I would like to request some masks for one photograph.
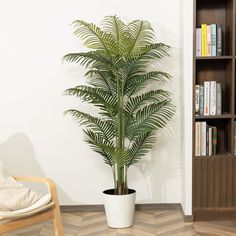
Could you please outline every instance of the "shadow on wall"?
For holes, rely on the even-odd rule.
[[[0,159],[4,164],[12,175],[34,176],[41,177],[47,177],[38,161],[36,160],[33,146],[28,137],[23,133],[16,133],[16,134],[7,139],[6,141],[0,144]],[[73,202],[57,183],[57,187],[59,198],[64,199],[64,202]],[[40,184],[34,185],[36,184],[28,184],[27,182],[27,186],[28,186],[34,189],[39,192],[46,193],[46,188]]]
[[[181,186],[172,186],[176,183],[181,183],[181,126],[180,97],[180,80],[181,82],[180,73],[180,56],[179,39],[175,34],[163,26],[157,24],[157,39],[171,46],[171,57],[166,57],[157,61],[153,67],[161,71],[167,72],[172,76],[172,80],[165,83],[157,83],[158,88],[166,89],[172,93],[173,102],[176,107],[176,114],[164,129],[159,130],[157,134],[157,140],[155,145],[148,156],[141,161],[137,166],[147,182],[147,190],[149,199],[143,199],[141,200],[149,201],[153,199],[158,202],[168,202],[177,197],[169,196],[173,191],[172,187],[174,187],[180,191]]]

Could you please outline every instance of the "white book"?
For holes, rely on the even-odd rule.
[[[200,57],[202,53],[201,50],[201,28],[196,28],[196,56],[199,57]]]
[[[211,25],[207,25],[207,56],[211,56]]]
[[[210,115],[216,115],[216,81],[211,81],[210,84],[210,107],[209,105],[210,111]]]
[[[209,114],[210,99],[210,81],[204,81],[204,116],[209,116],[210,112]]]
[[[212,127],[209,126],[209,156],[213,155],[212,154]]]
[[[195,88],[195,115],[199,115],[199,108],[200,110],[199,103],[199,93],[200,85],[196,85]]]
[[[216,115],[221,115],[222,113],[222,92],[221,85],[222,84],[218,83],[216,85]]]
[[[201,127],[200,140],[200,144],[201,156],[206,156],[206,122],[201,122]]]
[[[200,144],[200,134],[201,126],[201,122],[195,122],[195,156],[199,156],[201,155]]]

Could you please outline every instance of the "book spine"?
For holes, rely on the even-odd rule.
[[[217,127],[213,126],[212,129],[212,152],[214,156],[217,152]]]
[[[207,56],[211,56],[211,25],[208,25],[207,28]]]
[[[212,154],[212,127],[209,127],[209,156],[213,155]]]
[[[222,92],[221,85],[222,84],[218,83],[216,85],[216,115],[221,115],[222,113]]]
[[[195,122],[195,156],[199,156],[201,155],[200,146],[200,129],[201,127],[200,122]]]
[[[199,57],[202,55],[201,48],[201,28],[197,28],[196,31],[196,56]]]
[[[203,116],[204,114],[204,87],[205,86],[201,85],[199,87],[199,110],[200,116]]]
[[[196,85],[195,88],[195,115],[199,115],[199,85]]]
[[[216,56],[217,54],[217,44],[216,46],[217,40],[217,25],[215,24],[211,24],[211,56]]]
[[[216,81],[211,81],[210,84],[210,115],[216,115]]]
[[[210,103],[209,105],[210,95],[210,81],[204,81],[204,116],[208,116],[209,114],[209,107]]]
[[[222,56],[222,26],[218,25],[217,26],[217,56]]]
[[[210,125],[206,124],[206,155],[209,155],[209,126]]]
[[[202,24],[201,27],[201,44],[202,52],[202,56],[206,56],[207,54],[207,50],[206,52],[207,48],[207,26],[206,24]]]
[[[201,129],[200,142],[201,140],[200,145],[201,155],[204,156],[206,156],[206,122],[201,122]]]

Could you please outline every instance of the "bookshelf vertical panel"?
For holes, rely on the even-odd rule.
[[[232,157],[230,157],[226,159],[227,161],[227,165],[226,169],[227,167],[226,175],[227,173],[226,186],[226,191],[227,189],[226,196],[226,207],[232,207],[233,205],[233,192],[232,194],[233,186],[233,161]]]
[[[202,172],[201,163],[201,159],[199,158],[200,159],[195,159],[195,170],[196,168],[195,175],[195,179],[194,177],[195,181],[195,207],[201,207],[201,200],[202,192],[201,194],[202,187],[201,189],[202,177]]]
[[[236,168],[236,158],[233,158],[233,171],[234,169],[233,173],[233,177],[232,181],[233,187],[232,191],[233,193],[233,206],[236,207],[236,170],[235,172]]]
[[[208,159],[206,158],[202,158],[201,161],[202,177],[201,190],[202,188],[201,195],[201,199],[202,199],[201,203],[201,207],[208,207],[208,172],[207,174]]]
[[[214,186],[214,204],[213,204],[216,208],[220,207],[220,159],[216,158],[215,160],[214,158],[214,184],[213,182]]]
[[[214,179],[214,160],[213,158],[209,158],[208,163],[208,171],[207,169],[208,177],[208,207],[214,207],[214,190],[215,186]]]
[[[226,160],[225,158],[221,158],[220,161],[220,207],[226,207],[226,183],[227,185],[226,176]]]

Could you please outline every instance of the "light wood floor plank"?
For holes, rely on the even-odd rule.
[[[178,208],[171,207],[166,209],[161,208],[153,210],[146,210],[136,211],[135,216],[135,222],[133,227],[122,229],[115,229],[107,227],[105,215],[102,211],[91,212],[65,213],[62,214],[65,236],[236,236],[236,222],[204,222],[184,223],[181,212]],[[51,221],[25,228],[11,233],[0,235],[3,236],[54,236],[53,225]]]

